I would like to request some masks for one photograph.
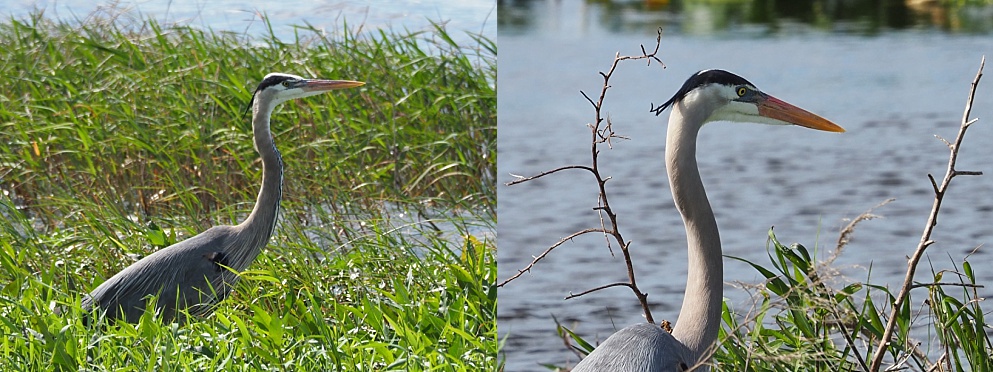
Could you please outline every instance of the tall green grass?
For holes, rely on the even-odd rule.
[[[429,32],[354,34],[347,30],[329,35],[304,26],[293,41],[161,25],[149,20],[130,25],[95,19],[81,25],[49,20],[39,15],[0,22],[0,71],[5,87],[0,93],[0,307],[0,370],[496,370],[494,255],[495,191],[492,179],[496,154],[495,42],[472,35],[473,45],[458,45],[441,25]],[[276,71],[316,77],[366,81],[365,87],[283,103],[273,115],[273,133],[286,165],[281,220],[269,245],[213,316],[184,325],[164,324],[150,313],[139,324],[85,325],[78,307],[79,297],[138,258],[214,225],[237,223],[251,210],[262,174],[245,108],[261,76]]]
[[[739,313],[725,302],[719,348],[714,356],[715,369],[722,370],[786,371],[860,371],[867,370],[871,354],[882,338],[885,321],[895,295],[887,287],[871,284],[871,279],[847,284],[839,289],[828,284],[835,279],[829,262],[816,262],[817,255],[801,244],[783,245],[770,230],[769,249],[770,267],[743,260],[766,278],[766,282],[756,288],[757,302],[754,308]],[[887,349],[887,370],[933,371],[988,371],[993,363],[993,352],[981,303],[983,299],[977,295],[976,277],[968,258],[952,262],[952,270],[932,272],[933,282],[919,283],[917,290],[927,294],[927,300],[913,308],[909,304],[900,309],[894,340]]]
[[[894,295],[887,287],[871,284],[871,277],[862,282],[850,282],[837,289],[832,285],[836,278],[830,260],[823,262],[816,261],[817,254],[801,244],[784,245],[770,229],[768,245],[769,264],[761,264],[734,257],[728,257],[750,265],[767,280],[751,288],[755,301],[751,307],[737,309],[725,300],[722,310],[722,325],[711,363],[712,371],[867,371],[872,352],[881,340],[889,310],[886,305],[893,303]],[[982,304],[984,299],[978,295],[976,277],[968,258],[952,262],[952,270],[932,271],[933,282],[918,283],[917,290],[927,294],[927,300],[912,309],[909,305],[900,310],[894,340],[887,349],[885,370],[918,371],[989,371],[993,366],[993,348]],[[595,346],[559,324],[559,334],[583,354],[591,353]],[[561,370],[555,366],[548,366],[552,370]],[[909,340],[906,344],[896,340]]]

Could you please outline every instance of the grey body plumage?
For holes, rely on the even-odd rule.
[[[146,306],[147,297],[154,294],[159,295],[157,306],[164,320],[176,319],[176,309],[187,309],[191,315],[205,315],[210,313],[212,306],[224,298],[238,278],[233,272],[219,265],[213,259],[230,251],[239,243],[232,226],[215,226],[198,235],[153,253],[118,273],[100,285],[82,300],[83,309],[90,309],[94,304],[104,309],[120,309],[128,322],[137,322]],[[108,314],[109,318],[118,314]],[[169,268],[168,272],[161,268]]]
[[[673,336],[655,324],[641,323],[629,326],[615,333],[598,346],[596,350],[602,350],[594,357],[585,359],[583,364],[574,368],[572,372],[595,371],[629,371],[662,372],[678,372],[687,371],[696,358],[687,347],[675,340]],[[659,345],[669,345],[668,349],[660,347]]]
[[[274,73],[266,76],[259,84],[250,103],[255,147],[262,159],[262,183],[256,204],[247,218],[240,224],[232,226],[225,225],[212,227],[202,233],[153,253],[136,262],[105,281],[82,299],[81,307],[88,311],[96,307],[106,310],[106,318],[119,318],[136,323],[144,312],[148,298],[157,295],[156,309],[165,321],[184,321],[183,312],[196,316],[211,314],[215,305],[229,294],[238,278],[237,272],[243,271],[255,260],[267,243],[275,228],[281,196],[283,169],[282,159],[273,142],[270,127],[270,118],[275,106],[287,100],[309,96],[335,89],[356,87],[365,84],[356,81],[307,79],[294,75]]]

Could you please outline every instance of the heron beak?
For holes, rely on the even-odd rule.
[[[771,96],[765,95],[764,99],[759,100],[757,103],[759,115],[783,121],[808,128],[832,132],[845,132],[845,129],[817,115]]]
[[[321,91],[328,91],[332,90],[350,88],[362,86],[365,82],[342,80],[329,80],[316,79],[312,80],[305,80],[299,87],[306,92]]]

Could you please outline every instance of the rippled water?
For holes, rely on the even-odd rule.
[[[665,35],[661,55],[668,69],[636,63],[622,64],[611,82],[606,109],[618,133],[631,138],[602,153],[601,164],[624,236],[632,241],[640,283],[650,295],[655,319],[676,320],[686,276],[685,234],[678,213],[674,210],[663,165],[666,113],[657,118],[649,112],[650,104],[665,102],[692,72],[705,68],[725,68],[744,76],[766,92],[830,119],[849,130],[843,134],[739,123],[713,123],[702,129],[698,155],[702,175],[720,225],[725,254],[765,264],[767,230],[773,225],[781,241],[824,247],[818,254],[825,257],[847,220],[887,199],[897,200],[875,211],[886,218],[863,222],[836,265],[844,270],[840,281],[865,280],[872,265],[872,283],[896,286],[905,274],[906,257],[916,246],[933,199],[927,173],[942,177],[947,161],[947,148],[932,135],[954,138],[969,88],[983,54],[993,57],[993,37],[910,30],[888,32],[871,37],[814,32],[782,33],[764,37]],[[500,28],[499,89],[499,182],[564,165],[590,163],[588,124],[594,112],[578,91],[596,94],[603,82],[596,73],[608,67],[615,52],[636,54],[639,45],[655,42],[651,32],[591,32],[558,15],[557,25],[506,33]],[[626,278],[621,257],[611,258],[601,236],[590,235],[562,246],[531,273],[499,290],[499,335],[506,343],[507,371],[540,370],[538,363],[571,364],[577,360],[555,335],[553,316],[592,341],[605,339],[611,332],[643,319],[633,295],[626,289],[613,289],[566,301],[566,295]],[[507,279],[550,244],[579,229],[600,226],[596,213],[596,185],[588,174],[575,171],[512,187],[499,186],[499,276]],[[916,279],[929,281],[929,264],[940,270],[982,245],[970,260],[975,263],[989,262],[993,256],[987,247],[993,235],[993,80],[980,87],[972,116],[983,119],[971,128],[960,153],[959,169],[983,171],[986,176],[957,178],[946,198],[932,248]],[[750,304],[747,293],[732,284],[762,281],[755,271],[741,262],[725,260],[725,294],[743,310]],[[993,285],[993,269],[977,269],[984,283]]]

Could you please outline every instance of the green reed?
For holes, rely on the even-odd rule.
[[[303,26],[292,41],[162,25],[149,20],[127,25],[98,19],[81,25],[52,21],[40,15],[0,22],[0,73],[6,85],[0,96],[0,302],[0,370],[495,370],[495,311],[495,241],[462,226],[481,225],[483,231],[494,231],[495,211],[494,171],[496,147],[495,42],[471,34],[472,45],[459,45],[441,25],[428,32],[325,33]],[[363,87],[285,103],[273,114],[273,133],[286,165],[281,218],[272,241],[213,316],[183,325],[162,323],[150,313],[138,324],[84,325],[78,304],[82,295],[139,257],[216,225],[237,223],[251,210],[262,174],[245,109],[256,84],[266,73],[279,71],[312,77],[366,81]],[[447,233],[432,229],[426,219],[453,226]],[[415,226],[397,229],[397,220]]]

